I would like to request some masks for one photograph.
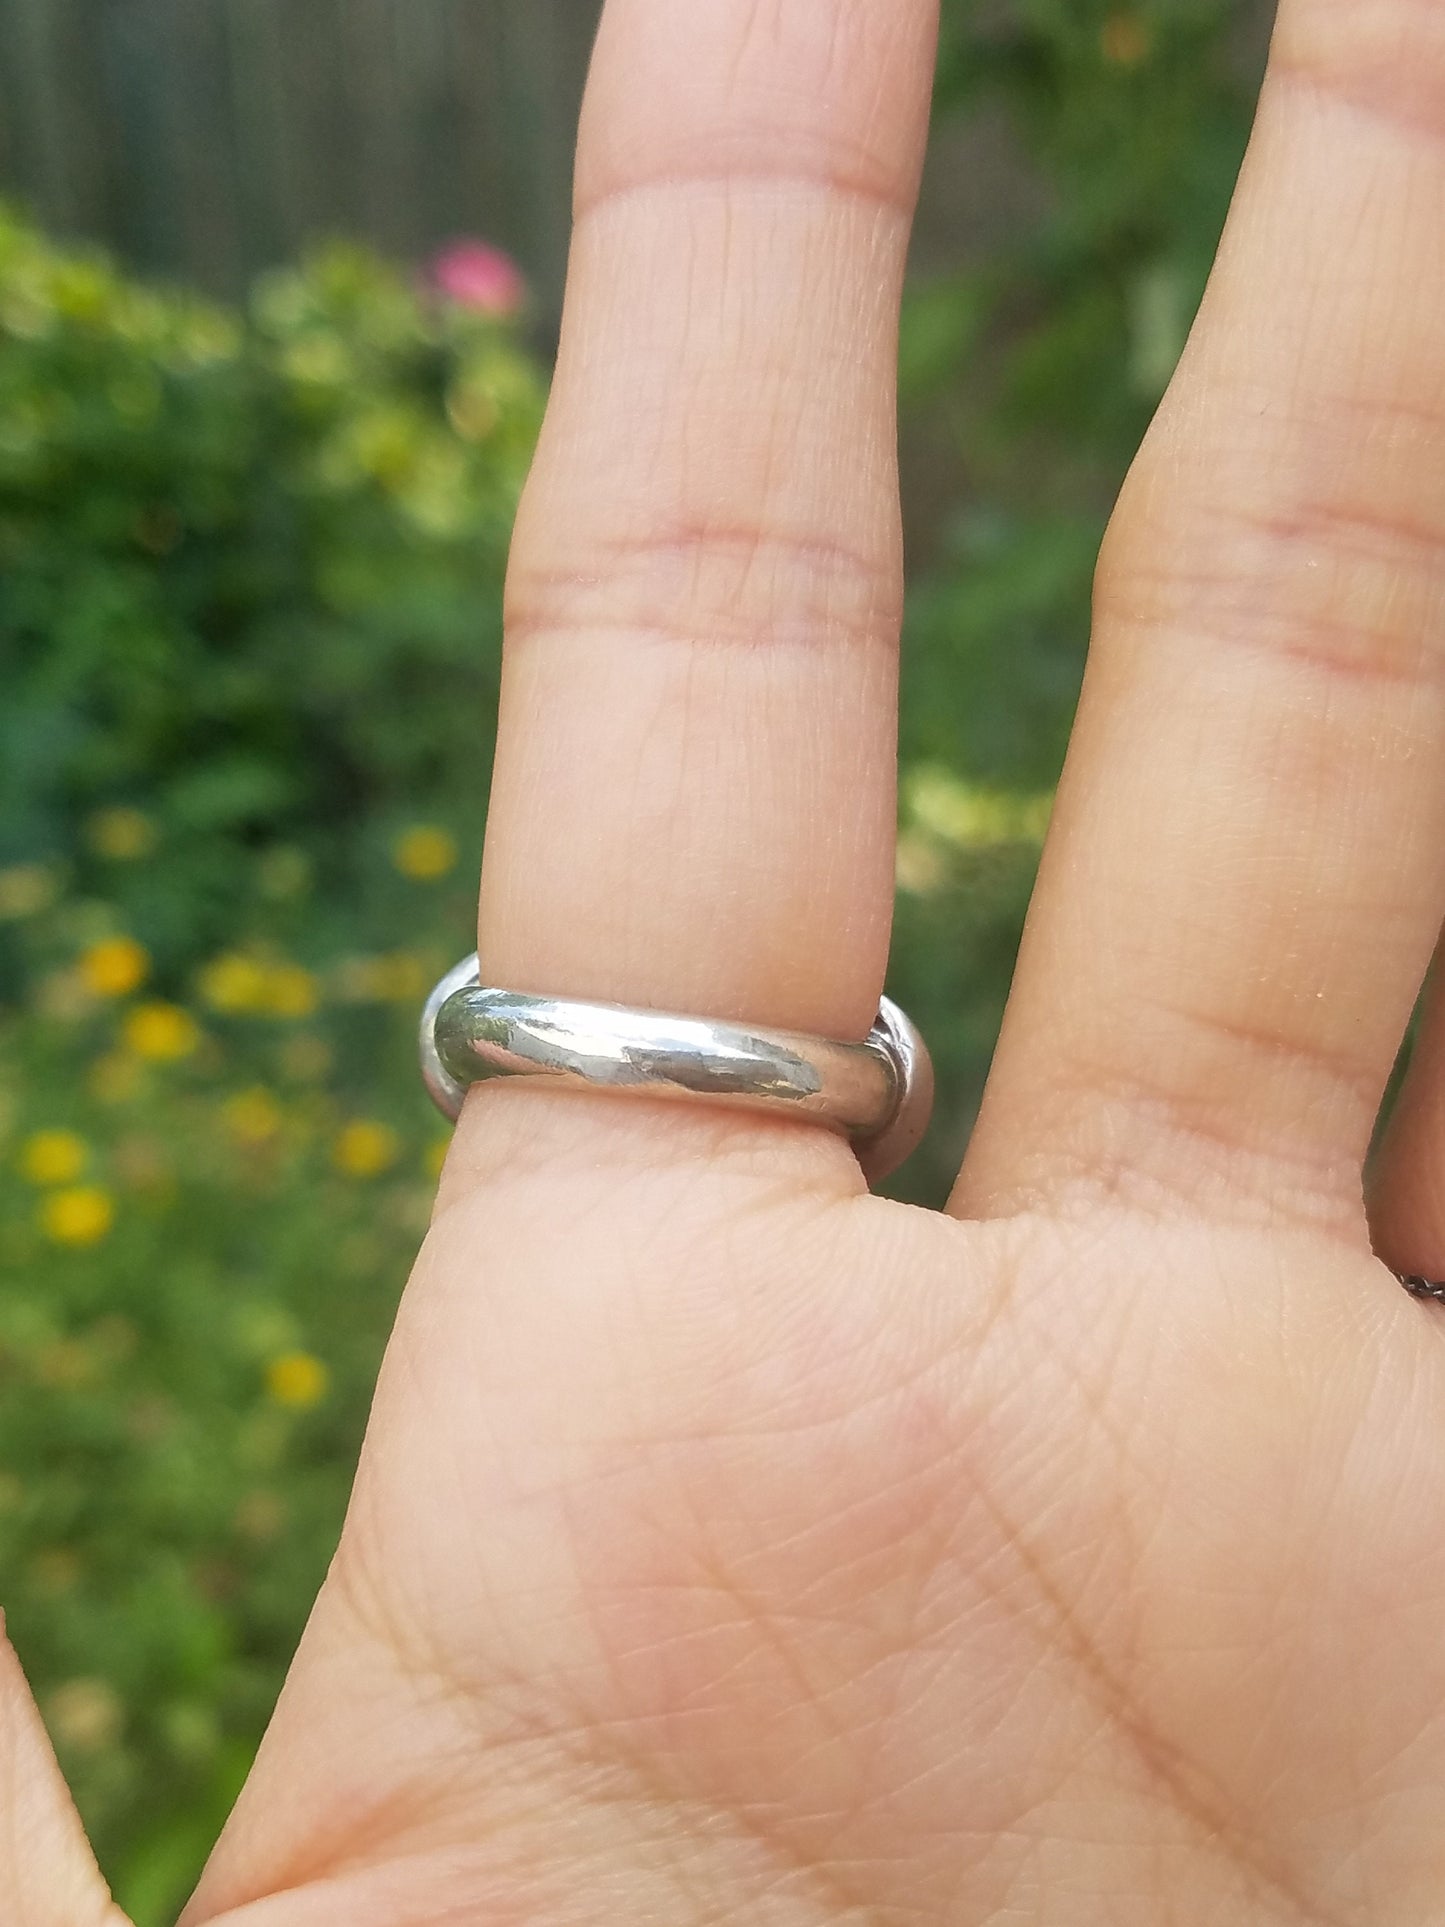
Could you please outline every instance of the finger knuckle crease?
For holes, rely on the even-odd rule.
[[[560,570],[534,565],[515,575],[507,587],[506,626],[511,637],[540,632],[599,630],[673,638],[692,647],[842,640],[896,639],[902,616],[901,591],[892,562],[827,535],[767,528],[757,523],[686,522],[599,542],[579,565]]]
[[[1209,518],[1175,542],[1157,528],[1144,539],[1105,549],[1096,583],[1096,608],[1102,620],[1130,632],[1178,628],[1335,680],[1402,686],[1411,694],[1423,683],[1445,681],[1445,653],[1439,646],[1445,600],[1445,527],[1328,502],[1308,502],[1252,515]]]

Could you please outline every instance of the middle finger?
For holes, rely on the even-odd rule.
[[[1088,677],[998,1057],[954,1207],[996,1217],[1075,1189],[1309,1218],[1364,1246],[1359,1177],[1374,1118],[1445,905],[1445,632],[1445,361],[1440,350],[1445,298],[1445,12],[1432,0],[1284,0],[1254,139],[1208,295],[1179,373],[1124,492],[1102,561]]]

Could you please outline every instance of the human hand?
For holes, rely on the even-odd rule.
[[[1444,439],[1445,15],[1429,0],[1285,0],[1255,141],[1200,324],[1119,506],[1104,555],[1087,683],[989,1093],[948,1215],[870,1198],[844,1144],[816,1128],[504,1082],[471,1096],[384,1369],[345,1535],[248,1788],[184,1922],[191,1927],[442,1927],[442,1923],[1058,1923],[1058,1927],[1438,1922],[1444,1885],[1445,1327],[1373,1258],[1360,1179],[1380,1099],[1445,910]],[[568,315],[552,407],[515,539],[502,722],[479,933],[492,982],[859,1037],[878,1007],[892,895],[894,657],[901,590],[892,403],[896,308],[928,106],[933,0],[610,0],[585,115]],[[9,1672],[0,1733],[0,1882],[6,1927],[113,1924],[19,1679]],[[1445,1015],[1437,1004],[1371,1183],[1374,1243],[1393,1266],[1445,1273]]]

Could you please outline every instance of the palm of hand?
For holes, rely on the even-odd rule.
[[[996,1063],[950,1217],[869,1199],[847,1149],[809,1128],[514,1085],[472,1098],[386,1365],[346,1533],[252,1780],[186,1918],[187,1927],[443,1927],[443,1923],[814,1922],[1426,1926],[1444,1889],[1445,1652],[1436,1630],[1445,1569],[1445,1356],[1435,1309],[1410,1303],[1375,1259],[1445,1276],[1445,1003],[1434,999],[1363,1209],[1362,1174],[1382,1093],[1445,914],[1445,688],[1438,653],[1445,458],[1438,362],[1445,38],[1429,0],[1285,0],[1257,135],[1199,327],[1121,503],[1102,567],[1089,673]],[[608,0],[580,146],[578,226],[555,395],[514,544],[501,727],[483,880],[480,950],[494,982],[859,1037],[878,1006],[892,897],[893,688],[901,574],[892,443],[896,306],[926,120],[934,0]],[[20,1927],[113,1923],[16,1670],[0,1674],[0,1891]]]
[[[1444,1518],[1426,1457],[1445,1410],[1445,1350],[1419,1348],[1419,1309],[1388,1297],[1367,1345],[1359,1305],[1381,1306],[1379,1267],[1328,1239],[1099,1206],[1084,1216],[964,1226],[861,1195],[845,1156],[704,1121],[669,1161],[655,1136],[622,1200],[608,1172],[578,1172],[561,1200],[550,1169],[466,1193],[439,1218],[383,1387],[376,1421],[391,1437],[386,1471],[361,1483],[346,1548],[312,1636],[314,1691],[285,1706],[273,1747],[323,1763],[302,1789],[259,1800],[212,1872],[227,1905],[249,1898],[260,1839],[265,1892],[300,1885],[295,1920],[543,1920],[971,1921],[1356,1920],[1388,1893],[1394,1919],[1426,1918],[1440,1868],[1431,1790],[1445,1770],[1445,1671],[1435,1623]],[[496,1155],[491,1117],[471,1119],[474,1155]],[[399,1869],[414,1912],[392,1910]],[[494,1256],[477,1276],[480,1223]]]

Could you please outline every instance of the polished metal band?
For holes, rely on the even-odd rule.
[[[926,1047],[911,1021],[886,998],[866,1042],[841,1042],[776,1029],[675,1015],[644,1009],[537,996],[481,986],[474,955],[443,977],[424,1007],[419,1047],[424,1080],[439,1109],[455,1120],[470,1084],[499,1075],[540,1074],[578,1085],[621,1093],[690,1100],[811,1119],[850,1139],[869,1178],[883,1178],[907,1157],[924,1133],[933,1101],[932,1067]]]

